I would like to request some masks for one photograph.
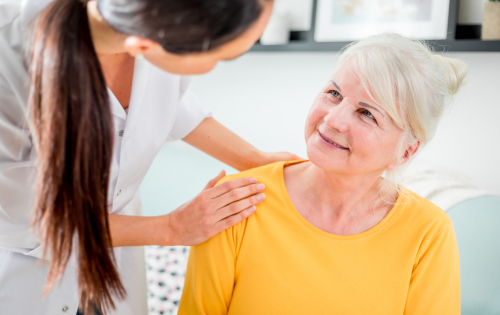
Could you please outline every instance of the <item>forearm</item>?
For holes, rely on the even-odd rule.
[[[132,216],[112,214],[108,215],[111,238],[113,247],[128,246],[140,246],[151,245],[170,246],[179,245],[190,246],[200,244],[224,230],[244,220],[255,212],[255,205],[263,201],[264,194],[259,194],[264,188],[254,178],[244,177],[224,182],[216,187],[216,183],[221,180],[225,173],[221,172],[218,176],[211,180],[202,192],[173,211],[165,215],[152,217]]]
[[[109,214],[109,224],[112,242],[112,247],[131,246],[135,246],[158,245],[167,246],[171,245],[169,240],[171,239],[170,234],[171,230],[167,228],[168,218],[166,215],[162,216],[149,217],[121,215],[115,214]]]
[[[187,143],[195,147],[228,165],[238,170],[245,170],[265,164],[265,157],[263,153],[212,118],[206,118],[200,125],[187,136],[183,140]]]

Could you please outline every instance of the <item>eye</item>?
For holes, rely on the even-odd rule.
[[[330,94],[335,97],[339,99],[343,98],[342,97],[342,96],[339,92],[335,90],[333,90],[329,91]]]
[[[361,111],[363,115],[367,116],[369,118],[374,119],[374,117],[371,112],[365,109]]]
[[[369,121],[369,124],[374,124],[378,125],[378,123],[374,116],[373,115],[369,110],[362,108],[357,111],[363,116],[360,117],[366,117],[370,120],[363,119],[368,123]]]

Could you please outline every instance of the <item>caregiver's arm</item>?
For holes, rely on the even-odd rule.
[[[262,152],[257,149],[212,118],[206,118],[190,133],[182,140],[228,165],[240,171],[267,164],[274,162],[281,161],[296,160],[300,158],[293,154],[285,152],[269,153]]]
[[[194,198],[167,215],[152,217],[133,216],[114,214],[109,214],[108,218],[113,247],[128,246],[159,245],[165,246],[182,245],[196,245],[204,242],[208,239],[243,220],[252,214],[255,210],[254,206],[262,201],[257,194],[263,190],[254,178],[245,177],[226,182],[215,187],[213,186],[226,174],[222,171],[218,176],[209,182],[203,191]]]
[[[438,233],[424,237],[421,246],[417,255],[411,278],[404,315],[438,315],[442,314],[453,315],[460,315],[460,274],[458,248],[457,242],[451,219],[449,219],[446,225],[440,228]]]

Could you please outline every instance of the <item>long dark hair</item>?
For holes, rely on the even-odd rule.
[[[113,297],[124,298],[125,291],[116,268],[113,254],[109,249],[112,245],[108,222],[107,199],[113,139],[112,118],[104,76],[91,37],[85,1],[71,0],[55,0],[37,16],[32,33],[29,66],[31,85],[29,105],[37,154],[38,173],[35,206],[35,227],[39,229],[46,254],[50,255],[50,268],[47,280],[47,291],[51,288],[55,281],[64,271],[73,251],[77,252],[79,289],[84,312],[90,312],[94,303],[100,305],[105,309],[114,308]],[[158,42],[169,52],[180,54],[214,49],[235,38],[246,30],[260,15],[263,7],[260,0],[99,0],[98,10],[109,25],[119,32],[148,38]]]

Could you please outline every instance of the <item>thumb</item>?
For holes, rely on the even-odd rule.
[[[216,177],[208,182],[209,183],[205,186],[204,190],[209,189],[214,187],[216,183],[226,175],[225,170],[222,170],[217,177]]]

